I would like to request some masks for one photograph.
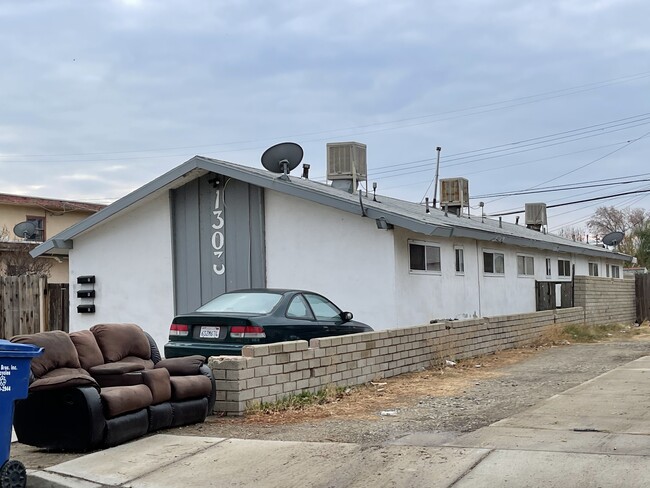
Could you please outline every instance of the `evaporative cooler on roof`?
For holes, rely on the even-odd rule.
[[[525,222],[527,227],[539,231],[543,225],[547,225],[546,203],[525,203]]]
[[[462,212],[462,207],[469,207],[469,183],[466,178],[459,177],[455,178],[440,179],[440,193],[441,195],[440,202],[442,209],[447,208],[450,212],[454,213],[458,211]]]
[[[367,188],[367,176],[366,145],[355,142],[343,142],[341,143],[327,143],[327,178],[332,181],[332,187],[351,193],[355,193],[359,181],[366,181]]]

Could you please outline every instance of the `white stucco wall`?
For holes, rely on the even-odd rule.
[[[477,292],[477,270],[475,241],[464,239],[450,240],[424,236],[401,229],[395,229],[396,280],[396,289],[398,308],[398,326],[425,324],[434,319],[457,318],[465,318],[479,315],[479,296]],[[441,273],[410,271],[408,241],[429,243],[440,247]],[[457,274],[455,270],[455,246],[462,247],[464,252],[465,274]]]
[[[358,319],[378,329],[425,324],[434,319],[465,318],[476,316],[492,316],[532,312],[536,310],[535,281],[568,281],[572,278],[558,276],[558,259],[570,260],[578,275],[588,275],[588,262],[598,262],[600,275],[604,276],[606,262],[622,266],[622,262],[562,253],[509,246],[497,243],[455,238],[451,239],[429,237],[398,228],[390,231],[379,231],[372,220],[287,196],[271,191],[265,191],[266,214],[267,282],[268,287],[304,288],[323,293],[342,307],[353,311]],[[417,242],[426,242],[439,246],[441,254],[441,273],[409,271],[409,240]],[[485,274],[483,268],[483,251],[504,253],[505,274]],[[518,275],[517,255],[531,256],[534,260],[534,275]],[[455,250],[456,246],[464,250],[464,273],[455,273]],[[551,274],[547,275],[546,258],[550,259]]]
[[[395,303],[394,247],[392,231],[378,230],[374,220],[351,214],[269,190],[265,190],[265,226],[267,287],[305,289],[320,293],[329,298],[341,308],[353,312],[355,319],[370,325],[376,330],[395,327],[397,323]]]
[[[395,235],[397,316],[399,326],[423,324],[435,319],[460,319],[475,316],[491,316],[532,312],[536,310],[535,281],[569,281],[571,277],[559,277],[558,272],[558,259],[568,260],[576,266],[576,274],[588,275],[588,262],[599,262],[602,277],[606,260],[588,258],[584,256],[536,250],[532,248],[514,247],[501,244],[465,239],[448,239],[423,236],[401,229],[395,229]],[[441,273],[410,271],[408,242],[429,243],[440,247],[441,261]],[[485,274],[483,267],[483,251],[504,253],[504,274]],[[534,275],[518,275],[517,255],[531,256],[534,260]],[[462,247],[464,254],[464,273],[457,273],[455,269],[455,247]],[[551,274],[547,275],[546,258],[551,260]],[[622,263],[610,260],[610,264],[616,264],[622,267]]]
[[[168,339],[169,326],[174,316],[173,279],[169,196],[165,194],[131,211],[125,211],[116,218],[74,239],[74,247],[70,252],[70,331],[88,329],[94,324],[120,322],[136,323],[152,335],[161,350]],[[90,303],[90,300],[76,298],[77,289],[91,289],[91,285],[77,285],[77,276],[94,275],[96,295],[95,302],[97,312],[93,314],[77,314],[77,304]]]
[[[557,259],[573,260],[572,256],[536,250],[531,248],[520,248],[493,243],[481,242],[479,246],[479,258],[481,282],[481,316],[489,316],[532,312],[536,311],[535,281],[557,281],[570,280],[570,277],[559,277]],[[483,251],[503,253],[505,262],[504,275],[484,273],[483,265]],[[534,275],[519,275],[517,255],[534,258]],[[546,276],[546,258],[551,258],[551,276]]]

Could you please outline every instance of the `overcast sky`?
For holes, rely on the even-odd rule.
[[[61,0],[3,0],[0,4],[0,192],[109,203],[198,154],[257,167],[265,147],[287,140],[302,144],[312,177],[325,179],[325,143],[354,140],[368,145],[369,182],[378,182],[378,192],[416,202],[431,194],[437,145],[442,147],[440,177],[467,176],[474,207],[482,199],[487,214],[522,208],[525,201],[552,204],[650,188],[650,146],[650,2],[642,0],[447,1],[293,0],[127,0],[83,1]],[[548,210],[550,230],[566,224],[582,225],[599,204],[650,208],[650,192]],[[615,179],[633,183],[496,199],[485,195],[499,192]]]

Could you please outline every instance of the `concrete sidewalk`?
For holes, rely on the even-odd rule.
[[[522,413],[441,445],[439,433],[421,433],[410,435],[390,446],[368,447],[353,444],[285,442],[157,435],[29,473],[28,487],[91,487],[108,486],[139,487],[324,487],[409,487],[567,487],[644,487],[650,485],[650,416],[648,409],[650,394],[650,356],[632,362],[549,399]]]

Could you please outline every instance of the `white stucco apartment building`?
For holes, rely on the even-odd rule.
[[[601,274],[623,279],[622,264],[632,258],[601,247],[579,243],[514,224],[449,212],[382,196],[361,195],[293,175],[288,180],[267,171],[197,156],[38,246],[31,255],[68,255],[71,288],[70,330],[84,329],[101,322],[134,322],[149,331],[161,346],[167,341],[168,329],[175,314],[191,311],[222,292],[251,287],[294,288],[321,292],[361,321],[380,329],[428,323],[432,320],[530,312],[536,310],[535,281],[570,281],[573,273],[577,275]]]

